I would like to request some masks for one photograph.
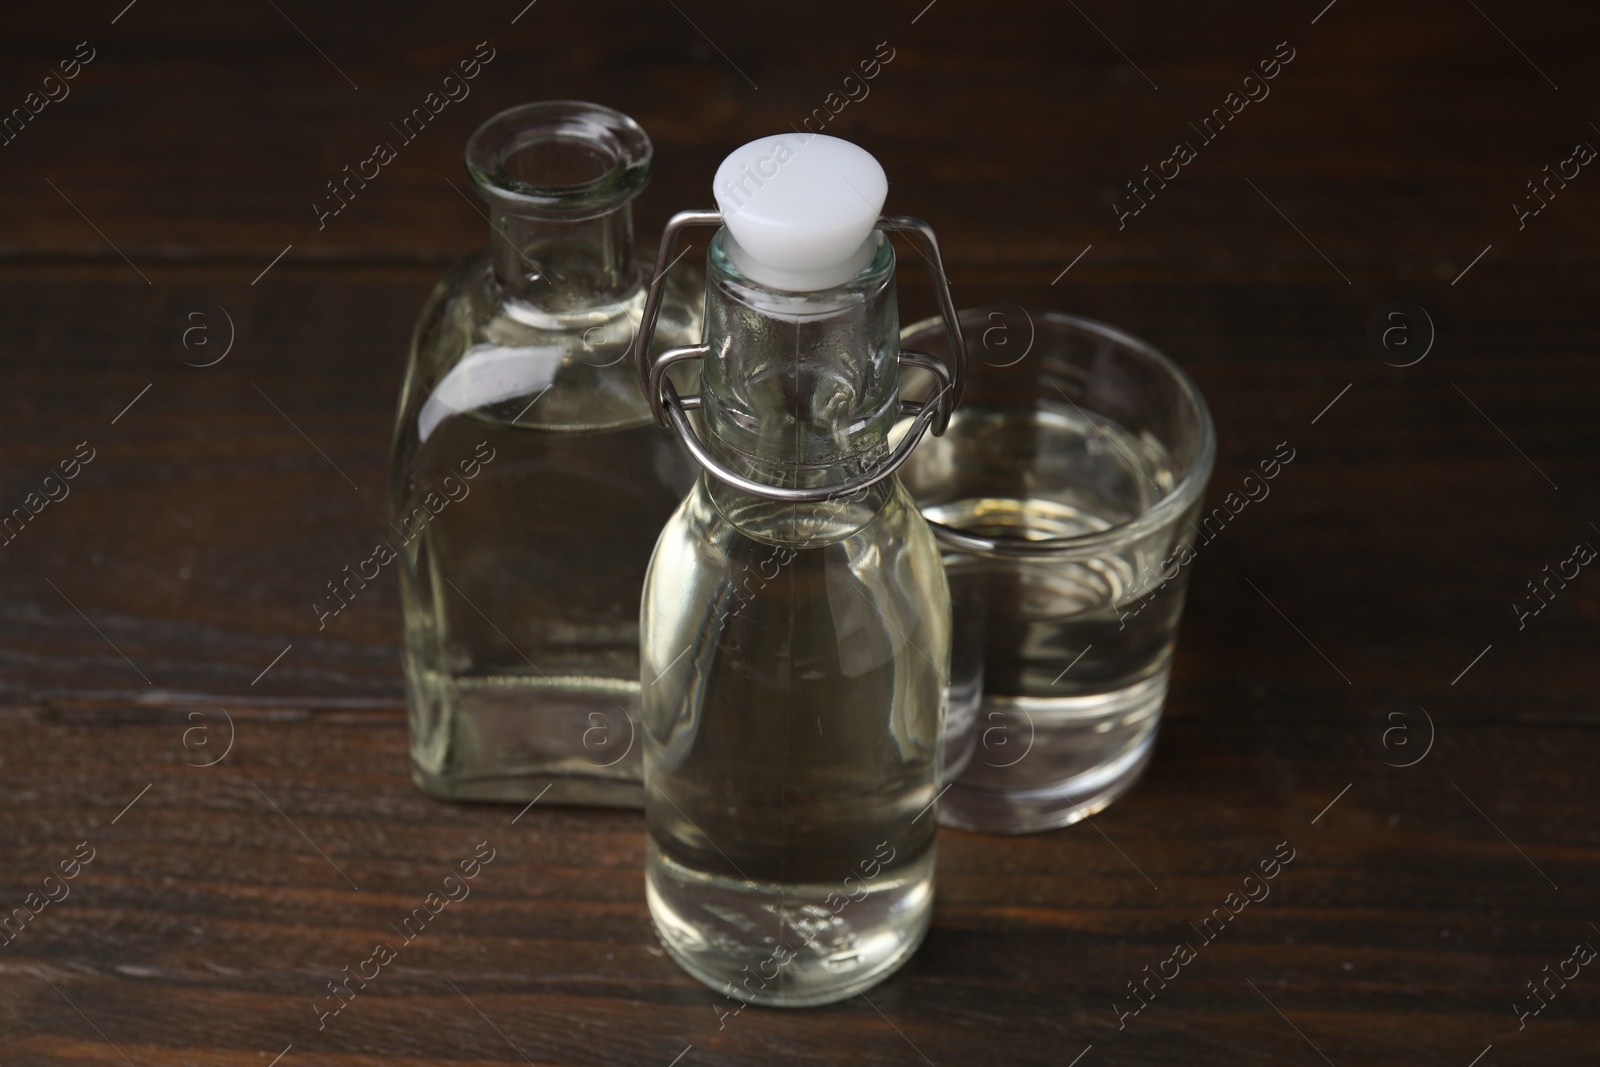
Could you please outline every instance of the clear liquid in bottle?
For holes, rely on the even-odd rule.
[[[630,205],[648,177],[651,144],[632,119],[596,105],[559,102],[514,108],[486,122],[469,142],[466,161],[475,187],[492,211],[491,247],[468,257],[440,282],[424,307],[414,339],[397,421],[392,476],[393,526],[399,547],[413,777],[428,793],[445,798],[636,806],[642,805],[637,606],[655,535],[694,480],[695,467],[677,439],[657,428],[630,358],[648,281],[634,255]],[[673,271],[655,334],[660,348],[698,336],[702,294],[694,272]]]

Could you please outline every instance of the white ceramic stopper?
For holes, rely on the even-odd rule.
[[[871,260],[872,248],[868,241],[887,195],[887,180],[881,165],[865,150],[842,139],[816,134],[783,134],[752,141],[728,155],[714,176],[714,196],[734,241],[728,252],[739,269],[757,283],[789,291],[812,291],[839,285],[853,277]]]

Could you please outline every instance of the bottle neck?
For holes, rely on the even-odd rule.
[[[511,210],[490,200],[492,261],[498,283],[509,295],[540,310],[556,313],[623,301],[638,292],[641,281],[634,251],[631,203],[627,201],[602,214],[577,219],[545,216]]]
[[[708,257],[706,335],[710,350],[702,365],[701,410],[709,445],[723,462],[747,477],[774,486],[807,488],[832,484],[877,466],[888,454],[888,434],[899,415],[898,322],[893,249],[881,233],[874,233],[872,260],[850,281],[829,289],[801,293],[773,290],[749,279],[735,267],[731,236],[725,228],[714,237]]]
[[[561,313],[621,302],[639,290],[640,280],[634,256],[631,204],[648,180],[653,152],[648,138],[632,119],[607,107],[576,101],[551,101],[524,105],[501,112],[479,127],[467,144],[466,167],[477,193],[488,204],[493,266],[498,283],[509,296],[542,312]]]

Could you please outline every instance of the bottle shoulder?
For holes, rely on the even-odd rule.
[[[395,436],[396,461],[425,443],[446,419],[462,416],[502,426],[558,432],[593,432],[647,425],[652,418],[634,366],[633,348],[646,294],[641,287],[624,299],[558,313],[546,313],[507,294],[497,282],[488,250],[479,250],[463,258],[444,275],[425,301],[410,344]],[[670,277],[652,349],[699,341],[703,307],[703,278],[694,271],[679,268]]]
[[[709,496],[704,473],[661,531],[649,568],[643,598],[643,653],[647,671],[664,673],[684,647],[723,642],[725,635],[804,634],[796,639],[825,646],[837,636],[865,655],[869,644],[879,659],[906,644],[920,651],[916,663],[947,664],[950,637],[949,590],[940,552],[931,530],[904,489],[895,486],[871,520],[834,539],[784,542],[769,529],[753,532],[730,520]]]
[[[712,476],[702,473],[672,516],[662,536],[663,548],[671,541],[692,551],[674,565],[697,565],[729,556],[777,551],[781,554],[815,553],[870,567],[904,557],[915,557],[939,564],[941,553],[930,527],[897,477],[883,484],[883,492],[869,499],[858,493],[857,499],[806,504],[787,504],[757,499],[741,493],[722,494]]]

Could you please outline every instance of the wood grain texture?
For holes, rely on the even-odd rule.
[[[1598,543],[1600,179],[1586,169],[1520,230],[1511,205],[1580,139],[1600,144],[1593,43],[1600,13],[1580,3],[1181,5],[755,7],[723,3],[222,4],[100,1],[11,14],[0,40],[0,106],[13,107],[86,38],[96,57],[0,154],[0,512],[17,505],[85,440],[96,458],[0,552],[0,910],[18,907],[85,840],[96,856],[0,953],[0,1064],[162,1065],[575,1064],[1468,1064],[1588,1063],[1600,1038],[1600,975],[1585,969],[1520,1029],[1512,1004],[1582,941],[1600,945],[1598,579],[1585,571],[1520,631],[1510,605],[1580,540]],[[483,239],[484,222],[457,191],[464,138],[495,109],[535,98],[593,98],[634,114],[655,137],[659,172],[638,207],[648,237],[674,209],[706,205],[713,166],[736,143],[801,122],[883,40],[896,56],[827,129],[873,149],[890,172],[890,210],[926,216],[939,229],[958,303],[1059,307],[1140,333],[1179,359],[1202,387],[1219,425],[1214,501],[1285,440],[1297,458],[1197,559],[1159,751],[1142,785],[1088,825],[1015,840],[943,831],[934,931],[908,968],[864,998],[801,1013],[752,1008],[726,1020],[654,942],[642,894],[643,835],[630,813],[438,804],[409,785],[392,575],[319,632],[310,600],[382,535],[389,433],[408,332],[423,295],[448,262]],[[497,57],[346,210],[319,231],[311,203],[482,40]],[[1284,40],[1296,59],[1120,231],[1110,203]],[[321,1030],[315,1004],[479,845],[496,850],[465,900],[448,906]],[[1113,1005],[1285,840],[1296,859],[1123,1028]],[[1368,347],[1368,320],[1399,298],[1426,308],[1438,335],[1426,360],[1397,370]],[[904,253],[903,319],[933,309],[921,262]],[[1399,709],[1416,749],[1381,744]],[[183,347],[196,320],[214,347]]]

